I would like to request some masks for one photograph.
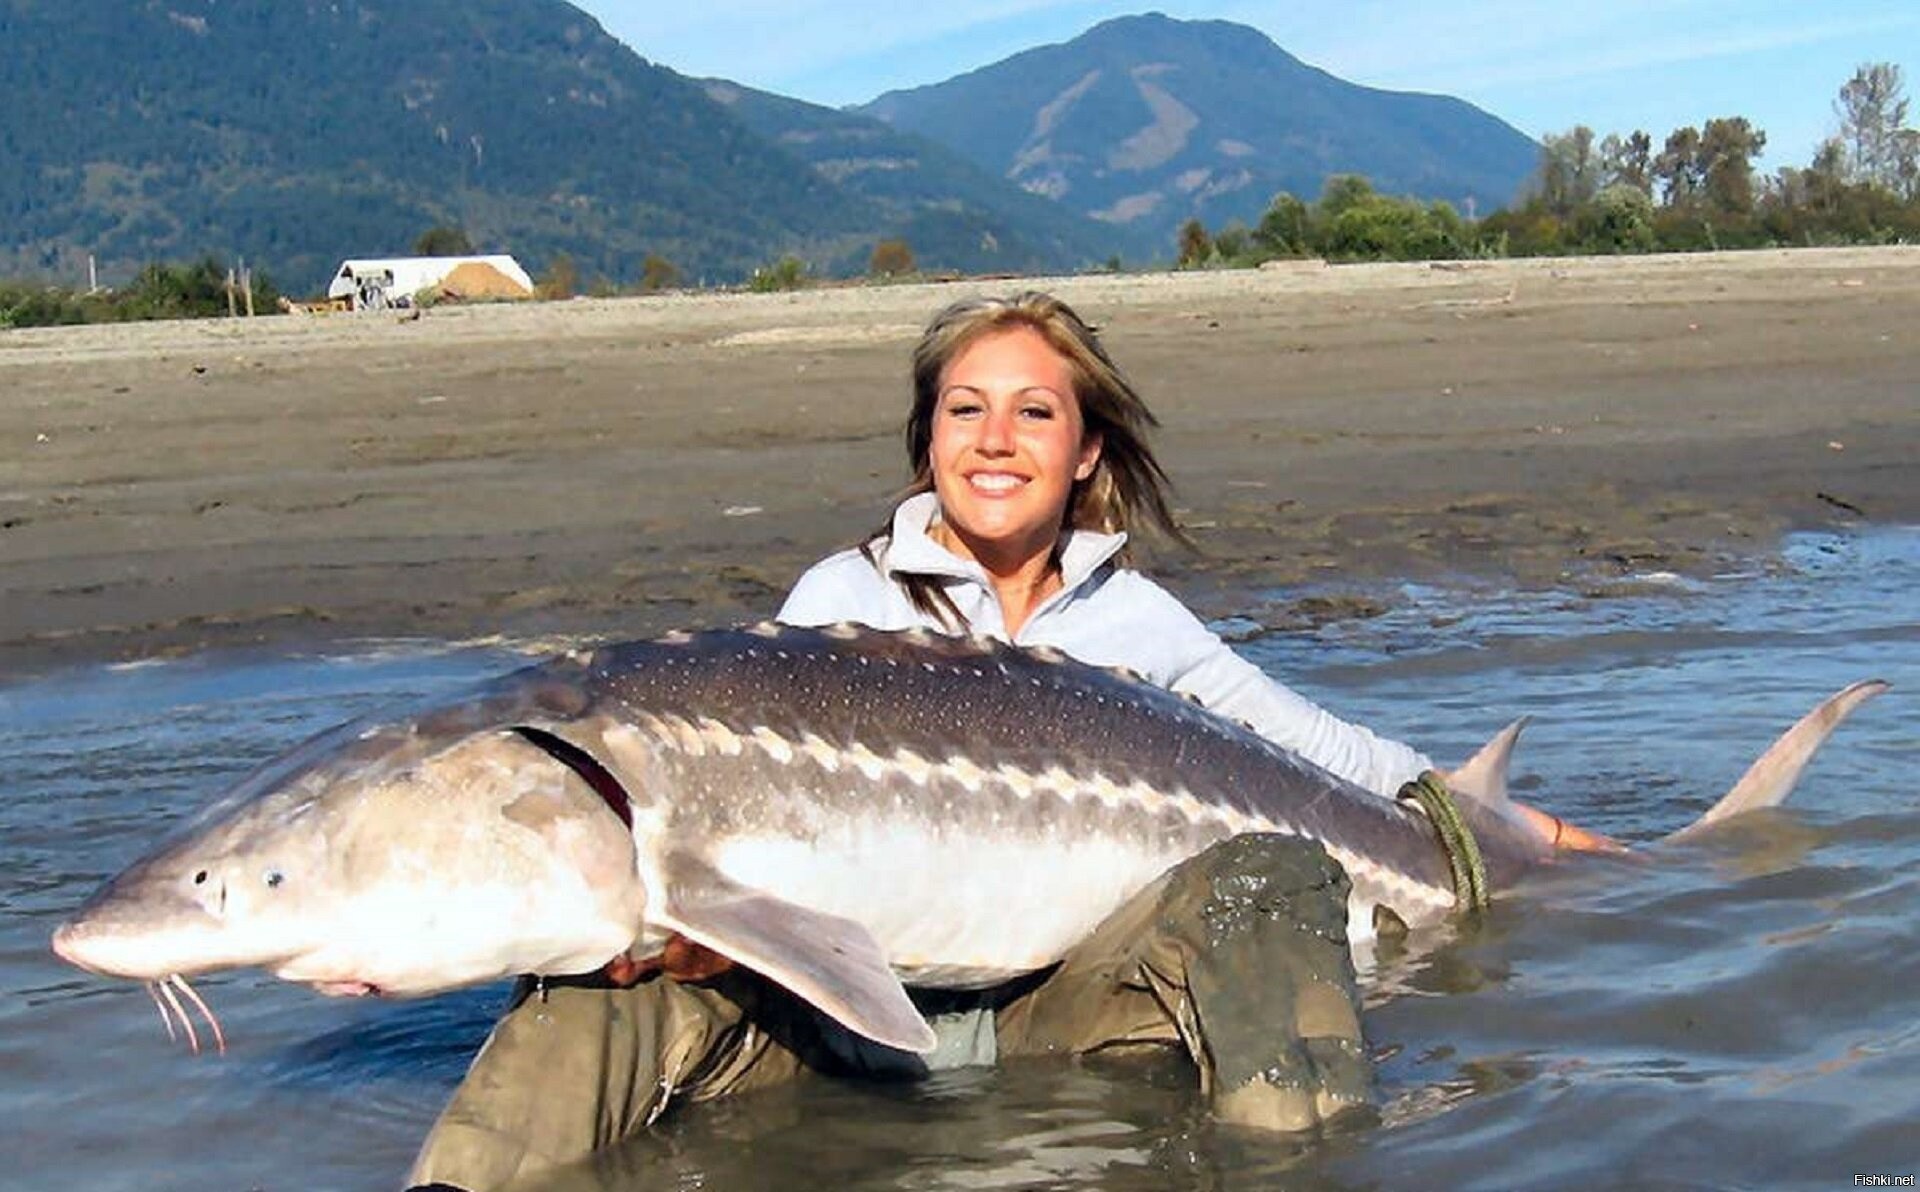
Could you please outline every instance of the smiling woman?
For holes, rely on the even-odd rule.
[[[914,354],[914,400],[905,432],[913,477],[909,493],[935,492],[941,513],[929,529],[937,543],[988,572],[1003,612],[1005,633],[1012,640],[1038,604],[1060,589],[1059,548],[1072,528],[1122,535],[1136,523],[1184,544],[1167,505],[1167,480],[1146,438],[1157,420],[1086,324],[1065,304],[1047,294],[1028,292],[1006,299],[979,298],[953,304],[933,319]],[[953,631],[971,625],[945,595],[908,573],[902,580],[916,605]]]
[[[616,983],[663,971],[668,975],[631,988],[569,988],[519,1003],[502,1021],[427,1141],[412,1173],[415,1184],[484,1188],[611,1143],[650,1124],[674,1097],[696,1101],[789,1078],[802,1068],[891,1076],[994,1063],[1001,1054],[1074,1054],[1119,1045],[1160,1044],[1185,1051],[1222,1119],[1272,1129],[1305,1130],[1365,1099],[1368,1078],[1344,933],[1345,880],[1316,845],[1258,833],[1218,843],[1144,888],[1066,952],[1059,966],[994,986],[936,991],[924,1055],[878,1049],[811,1014],[745,968],[676,972],[672,939],[660,954],[609,964],[604,977]],[[913,400],[905,431],[912,490],[880,532],[810,568],[791,592],[778,619],[797,626],[843,623],[993,638],[1094,664],[1129,669],[1148,682],[1177,691],[1362,788],[1386,796],[1431,767],[1424,755],[1329,714],[1243,660],[1164,589],[1128,564],[1128,532],[1145,528],[1177,541],[1164,475],[1146,438],[1156,420],[1085,321],[1053,295],[1031,292],[960,301],[934,316],[913,354]],[[958,740],[975,741],[996,764],[1017,765],[1023,745],[1006,731],[1019,706],[950,686],[925,710]],[[1236,905],[1257,887],[1260,907],[1243,930],[1220,931],[1204,908]],[[963,856],[968,817],[949,807],[941,858]],[[1048,739],[1084,729],[1092,705],[1078,706],[1072,722],[1037,726]],[[1110,881],[1118,869],[1104,857],[1087,882]],[[1255,1005],[1232,991],[1261,990]],[[911,702],[897,683],[887,698]]]
[[[778,616],[784,622],[813,625],[850,620],[882,629],[926,628],[994,637],[1019,645],[1050,647],[1095,665],[1124,667],[1185,694],[1365,788],[1388,796],[1431,764],[1415,750],[1338,719],[1242,660],[1171,594],[1131,565],[1130,537],[1136,530],[1184,544],[1170,511],[1169,482],[1148,439],[1158,420],[1090,326],[1068,305],[1047,292],[1027,292],[955,302],[932,318],[913,355],[913,399],[904,436],[913,480],[890,521],[859,547],[830,556],[800,578]]]
[[[984,336],[958,355],[946,371],[933,420],[929,460],[943,515],[932,536],[957,556],[977,562],[987,573],[999,598],[1009,633],[1016,633],[1036,605],[1060,588],[1059,571],[1052,554],[1073,486],[1088,479],[1098,465],[1102,436],[1087,430],[1077,402],[1071,368],[1036,330],[1020,328]]]

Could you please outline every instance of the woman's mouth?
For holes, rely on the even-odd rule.
[[[1015,474],[999,472],[973,473],[967,477],[970,487],[988,494],[1000,494],[1012,492],[1027,483],[1027,478]]]

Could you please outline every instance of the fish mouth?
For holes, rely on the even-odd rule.
[[[316,981],[308,983],[309,987],[324,996],[349,998],[354,997],[379,997],[384,995],[383,989],[378,985],[357,981]]]
[[[155,1004],[170,1042],[184,1040],[189,1050],[197,1055],[204,1049],[200,1034],[195,1026],[192,1012],[196,1010],[210,1031],[210,1042],[218,1053],[225,1054],[227,1042],[222,1025],[207,1003],[181,972],[130,971],[132,966],[108,964],[90,951],[89,944],[97,941],[98,933],[90,931],[86,921],[72,921],[61,925],[52,935],[52,950],[64,961],[93,974],[141,981]]]

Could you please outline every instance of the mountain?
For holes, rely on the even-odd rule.
[[[1027,272],[1068,269],[1105,259],[1122,243],[1112,230],[997,176],[932,140],[902,132],[877,119],[748,88],[726,80],[714,79],[703,82],[707,94],[746,125],[850,194],[871,202],[884,214],[890,234],[906,241],[923,265],[972,273]],[[863,271],[867,261],[862,257],[832,263],[838,273]]]
[[[0,92],[16,97],[0,111],[0,275],[84,276],[86,254],[97,254],[104,274],[125,276],[150,259],[244,255],[296,293],[319,288],[342,257],[401,254],[431,225],[460,224],[482,251],[512,251],[537,273],[557,252],[571,253],[583,273],[632,280],[650,251],[673,261],[687,278],[733,279],[787,250],[818,259],[869,247],[888,219],[880,206],[847,192],[744,126],[691,81],[641,58],[561,0],[0,0]]]
[[[1026,189],[1149,240],[1169,255],[1178,224],[1195,215],[1214,228],[1232,218],[1253,223],[1278,191],[1313,200],[1330,173],[1364,173],[1379,192],[1441,199],[1484,213],[1511,200],[1537,164],[1538,145],[1511,126],[1457,98],[1377,90],[1349,83],[1297,60],[1252,28],[1222,21],[1181,21],[1152,14],[1108,20],[1069,42],[1034,49],[936,85],[888,93],[857,109],[901,129],[930,137]]]
[[[318,291],[342,258],[404,254],[430,226],[460,225],[479,251],[515,253],[536,275],[565,252],[583,276],[635,281],[650,253],[668,259],[688,281],[729,282],[789,252],[837,274],[860,272],[880,238],[906,239],[922,269],[1001,273],[1075,269],[1111,257],[1166,260],[1180,219],[1255,219],[1277,189],[1315,196],[1327,171],[1363,171],[1385,192],[1502,202],[1533,166],[1533,143],[1459,100],[1368,91],[1304,66],[1243,26],[1148,16],[1109,22],[1064,45],[1043,47],[941,85],[883,96],[863,112],[834,111],[716,80],[698,83],[641,57],[564,0],[0,0],[0,126],[0,277],[41,276],[77,283],[93,255],[106,281],[128,277],[148,261],[244,257],[292,294]]]

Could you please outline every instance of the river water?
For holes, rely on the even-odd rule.
[[[1375,592],[1390,612],[1301,633],[1254,635],[1239,648],[1313,697],[1455,763],[1515,714],[1534,717],[1515,764],[1517,793],[1577,823],[1648,843],[1702,811],[1780,731],[1827,693],[1858,677],[1886,677],[1896,687],[1849,720],[1807,774],[1789,811],[1758,815],[1695,847],[1656,849],[1656,864],[1564,864],[1504,900],[1482,921],[1380,964],[1365,1024],[1380,1072],[1378,1120],[1305,1144],[1212,1126],[1181,1062],[1027,1063],[892,1087],[811,1080],[785,1090],[682,1110],[569,1186],[654,1188],[829,1187],[932,1189],[1242,1187],[1855,1187],[1854,1176],[1920,1174],[1920,812],[1912,787],[1920,740],[1920,530],[1792,538],[1776,563],[1706,582],[1651,576],[1612,591],[1515,593],[1469,587]],[[0,1189],[351,1189],[392,1187],[503,1000],[498,987],[403,1003],[330,1000],[250,972],[197,983],[227,1025],[229,1054],[195,1057],[169,1043],[143,990],[66,969],[46,948],[64,912],[229,780],[316,730],[396,700],[449,690],[522,661],[505,651],[402,643],[347,656],[208,656],[145,666],[80,670],[0,689],[0,1138]]]

